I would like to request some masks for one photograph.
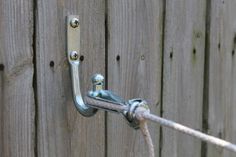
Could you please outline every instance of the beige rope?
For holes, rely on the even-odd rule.
[[[144,137],[147,147],[148,147],[149,157],[155,157],[154,147],[153,144],[152,140],[148,127],[147,122],[145,118],[144,119],[142,115],[145,111],[148,115],[149,111],[149,109],[147,112],[147,109],[142,108],[144,107],[138,107],[136,110],[135,114],[137,119],[138,119],[140,123],[139,127],[140,125],[140,129]]]
[[[148,112],[149,114],[149,110],[146,110],[148,109],[142,107],[138,107],[136,110],[135,114],[137,118],[140,122],[140,129],[142,133],[148,148],[149,156],[150,157],[155,157],[154,150],[154,148],[152,140],[148,127],[146,119],[143,118],[142,114]],[[88,97],[85,98],[85,99],[87,103],[96,108],[108,108],[112,110],[115,110],[121,113],[125,110],[128,110],[127,106],[123,106],[115,104],[113,104],[109,102],[105,102],[99,101],[95,99]]]
[[[219,146],[223,148],[231,151],[236,152],[236,145],[229,142],[215,137],[210,135],[208,135],[199,131],[192,129],[181,124],[179,124],[173,121],[165,119],[161,117],[148,113],[143,112],[141,116],[145,119],[158,123],[163,126],[173,129],[186,134],[202,140],[203,141]]]
[[[144,134],[145,140],[148,144],[149,150],[150,153],[153,148],[153,146],[150,141],[151,138],[149,133],[147,129],[146,121],[144,121],[144,119],[146,120],[150,120],[154,122],[158,123],[163,126],[168,127],[175,130],[179,131],[186,134],[197,138],[212,144],[216,145],[234,152],[236,152],[236,145],[224,140],[217,138],[213,136],[208,135],[196,130],[190,128],[183,125],[167,119],[151,114],[148,112],[141,111],[138,109],[136,109],[135,114],[136,118],[141,121],[141,126],[143,134]],[[123,113],[123,111],[127,111],[127,107],[125,106],[115,104],[107,102],[105,103],[102,102],[94,99],[92,98],[87,97],[87,102],[92,106],[96,108],[100,108],[109,109],[115,110],[121,113]],[[145,123],[142,123],[143,120]],[[151,152],[150,155],[152,155]]]

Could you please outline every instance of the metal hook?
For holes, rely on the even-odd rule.
[[[91,104],[88,104],[84,103],[80,89],[80,74],[79,70],[80,64],[80,27],[79,16],[75,15],[70,15],[67,19],[67,53],[68,59],[70,66],[72,83],[73,93],[73,98],[75,105],[77,109],[82,115],[87,117],[92,116],[97,112],[97,109],[101,109],[114,112],[123,114],[124,116],[132,127],[136,129],[139,127],[139,123],[136,119],[135,115],[135,111],[138,106],[144,106],[148,107],[146,102],[142,99],[133,99],[126,102],[125,100],[115,94],[111,91],[103,89],[104,85],[104,78],[103,76],[99,74],[95,74],[92,78],[93,89],[92,90],[88,92],[88,96],[98,101],[111,103],[114,105],[126,106],[124,107],[128,109],[126,110],[119,111],[117,110],[113,110],[109,108],[105,107],[100,107],[100,108]]]
[[[80,89],[80,71],[79,73],[80,62],[79,57],[80,59],[80,31],[79,16],[75,15],[69,15],[67,19],[67,53],[69,64],[70,64],[71,74],[73,93],[73,98],[75,105],[77,109],[82,115],[87,117],[92,116],[97,112],[97,108],[96,110],[93,105],[91,105],[84,103]],[[89,92],[88,96],[100,101],[108,101],[118,105],[125,105],[125,101],[123,99],[116,95],[112,92],[107,90],[103,90],[104,84],[104,78],[103,76],[99,74],[95,74],[92,78],[93,88],[93,90]]]
[[[80,31],[79,16],[73,15],[67,17],[67,49],[68,59],[70,64],[71,74],[72,83],[73,93],[73,99],[76,107],[79,112],[83,115],[87,117],[94,115],[97,111],[98,110],[91,107],[89,107],[89,105],[84,103],[84,101],[83,101],[80,89],[80,78],[79,80],[80,75],[78,74],[80,74],[79,70],[80,62],[79,57],[80,59]]]

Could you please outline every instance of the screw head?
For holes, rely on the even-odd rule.
[[[79,56],[78,52],[76,51],[71,51],[70,56],[71,60],[77,60]]]
[[[77,18],[72,18],[70,22],[71,27],[75,28],[79,26],[79,19]]]

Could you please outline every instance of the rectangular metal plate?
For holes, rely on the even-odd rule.
[[[75,18],[79,20],[79,16],[77,15],[69,15],[67,18],[67,47],[68,57],[70,57],[70,53],[73,51],[77,51],[78,53],[78,59],[80,56],[80,25],[78,21],[78,25],[73,27],[72,23],[71,23]]]

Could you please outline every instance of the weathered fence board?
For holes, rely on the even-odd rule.
[[[98,113],[97,115],[91,118],[86,118],[80,115],[78,111],[76,110],[72,101],[72,92],[70,76],[67,59],[66,50],[66,29],[66,16],[72,14],[80,14],[81,28],[81,42],[81,52],[84,57],[84,60],[81,65],[81,80],[82,90],[84,94],[91,88],[91,83],[90,78],[95,72],[104,74],[105,66],[105,28],[104,24],[105,16],[105,5],[104,0],[81,0],[77,1],[71,0],[37,0],[37,34],[36,41],[37,45],[36,49],[38,100],[38,125],[37,129],[38,139],[38,157],[51,157],[55,156],[60,157],[104,157],[105,148],[104,145],[105,139],[104,134],[105,132],[104,127],[105,121],[103,112]]]
[[[159,114],[160,110],[161,85],[162,53],[162,35],[163,5],[161,0],[152,0],[148,1],[142,0],[122,0],[118,1],[114,0],[110,0],[108,3],[108,50],[108,89],[114,91],[124,98],[128,99],[140,97],[148,100],[152,113]],[[107,156],[114,157],[139,157],[148,156],[146,147],[144,145],[144,141],[141,133],[130,128],[126,122],[119,116],[109,113],[107,117]],[[159,153],[159,125],[150,125],[151,134],[154,142],[157,157]]]
[[[33,82],[33,51],[32,47],[33,41],[33,5],[31,0],[0,0],[0,72],[0,135],[0,157],[34,157],[34,132],[35,128],[34,121],[34,97],[32,84]]]
[[[147,100],[153,113],[178,122],[198,130],[203,130],[210,134],[236,143],[236,81],[236,63],[235,59],[236,43],[236,0],[167,0],[46,0],[0,0],[0,157],[7,157],[110,157],[144,157],[148,155],[141,132],[129,127],[125,120],[113,113],[109,113],[105,116],[104,112],[100,111],[94,117],[86,118],[79,114],[73,104],[71,82],[66,51],[66,16],[73,14],[80,15],[81,33],[81,52],[83,56],[81,67],[81,79],[82,91],[85,95],[91,87],[90,77],[97,72],[106,76],[107,88],[117,93],[126,99],[141,97]],[[200,145],[202,141],[165,128],[161,129],[159,125],[150,123],[149,126],[154,143],[156,156],[161,157],[234,157],[233,153],[211,145]]]
[[[204,70],[205,31],[206,11],[206,0],[183,0],[179,1],[169,0],[166,3],[166,8],[164,46],[164,61],[163,84],[163,117],[173,120],[198,130],[202,130],[202,118]],[[168,157],[172,156],[179,157],[197,157],[201,156],[201,141],[169,129],[163,129],[163,140],[162,157]]]
[[[209,108],[209,116],[208,114],[209,128],[208,133],[233,142],[236,143],[236,81],[236,62],[235,58],[236,42],[236,0],[230,0],[224,1],[220,0],[216,0],[211,2],[210,15],[210,23],[209,46],[209,88],[208,100]],[[235,153],[231,153],[221,148],[217,148],[211,145],[208,145],[207,157],[231,157],[235,156]]]

